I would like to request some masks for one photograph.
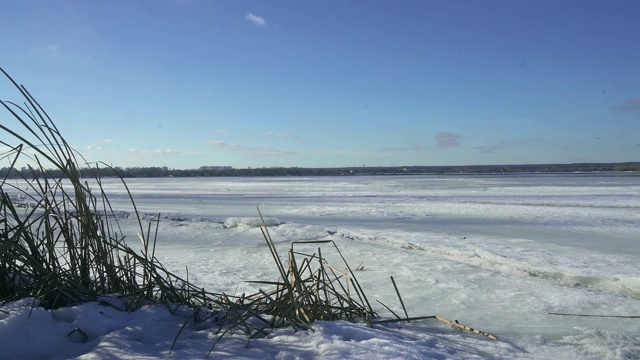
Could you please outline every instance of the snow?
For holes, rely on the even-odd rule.
[[[171,346],[185,318],[171,314],[168,309],[160,306],[147,306],[130,313],[120,311],[112,307],[93,303],[50,311],[34,307],[31,314],[31,300],[23,299],[3,308],[11,314],[3,318],[0,334],[5,343],[2,358],[94,359],[99,358],[168,358]],[[247,348],[247,337],[240,335],[230,336],[217,344],[213,356],[218,357],[229,357],[241,359],[269,358],[284,359],[306,359],[313,358],[336,359],[352,358],[365,359],[440,359],[454,356],[471,357],[482,357],[483,352],[510,351],[509,343],[469,338],[440,326],[432,329],[430,334],[423,334],[424,328],[405,326],[367,328],[363,325],[340,321],[336,322],[318,322],[313,325],[315,332],[278,329],[268,339],[253,339]],[[217,336],[213,332],[216,326],[203,329],[193,326],[185,329],[178,339],[171,356],[176,359],[187,358],[203,358],[208,352]],[[75,329],[81,329],[86,336],[78,335]]]
[[[361,323],[313,322],[314,331],[275,329],[267,338],[248,340],[241,332],[225,336],[215,347],[210,356],[246,359],[394,359],[627,359],[640,358],[640,319],[558,316],[549,312],[640,316],[640,278],[637,260],[640,250],[640,176],[608,175],[352,177],[342,178],[133,179],[127,182],[146,220],[161,215],[157,255],[166,267],[182,276],[188,267],[190,280],[212,292],[253,293],[260,287],[248,280],[277,280],[278,274],[261,234],[255,205],[259,205],[282,257],[294,240],[333,240],[352,267],[362,266],[355,274],[376,311],[385,319],[394,317],[379,302],[400,314],[402,309],[389,277],[393,275],[410,316],[438,315],[498,336],[498,341],[432,319],[401,323],[375,324],[372,328]],[[146,305],[134,312],[120,311],[116,297],[106,297],[101,301],[49,311],[35,306],[31,298],[0,306],[0,359],[34,358],[57,359],[168,358],[173,342],[186,320],[187,324],[177,339],[170,358],[204,358],[218,337],[215,316],[201,324],[188,321],[188,309],[173,310],[161,305]],[[128,239],[135,239],[135,223],[124,192],[116,180],[107,179],[104,184]],[[319,245],[296,245],[311,252]],[[322,249],[324,257],[331,258],[330,249]]]

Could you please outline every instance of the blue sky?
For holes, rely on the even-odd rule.
[[[307,167],[506,164],[640,161],[640,1],[374,1],[245,1],[179,0],[41,1],[27,0],[5,2],[0,16],[0,58],[0,65],[36,97],[59,127],[66,139],[90,161],[102,161],[119,166],[167,166],[171,168],[195,168],[205,165],[230,165],[236,167],[300,166]],[[19,100],[5,80],[0,85],[2,100]]]

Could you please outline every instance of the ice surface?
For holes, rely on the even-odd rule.
[[[259,206],[282,258],[293,240],[334,240],[352,267],[358,266],[357,277],[375,309],[384,317],[392,316],[378,301],[401,313],[401,307],[388,276],[394,276],[410,316],[440,315],[500,336],[498,343],[430,320],[370,328],[348,323],[317,323],[315,333],[280,330],[245,349],[246,339],[239,335],[220,342],[219,355],[247,358],[436,358],[549,358],[624,359],[640,357],[640,320],[631,319],[555,316],[548,312],[612,315],[640,315],[640,177],[620,174],[557,175],[280,178],[131,179],[127,183],[146,222],[160,217],[160,229],[156,253],[165,266],[181,275],[188,270],[190,279],[212,292],[256,292],[259,286],[245,281],[277,279],[278,273],[260,232]],[[62,352],[60,358],[106,354],[165,357],[176,330],[183,321],[152,307],[127,315],[92,304],[56,311],[53,318],[40,308],[26,325],[24,301],[8,306],[9,316],[0,312],[0,332],[15,339],[10,354],[40,356],[47,348]],[[124,231],[137,243],[135,224],[125,191],[116,179],[105,179],[104,185]],[[178,358],[202,357],[216,336],[206,330],[191,329],[182,338]],[[86,327],[91,340],[62,350],[54,345],[75,327]],[[33,324],[50,329],[59,337],[31,349],[21,345],[33,338]],[[82,322],[83,316],[99,323],[89,326]],[[323,249],[323,255],[331,258],[331,251]]]

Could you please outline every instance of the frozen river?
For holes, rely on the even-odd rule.
[[[351,265],[364,268],[357,276],[368,296],[398,310],[400,305],[388,277],[394,275],[411,316],[436,315],[457,319],[503,338],[512,348],[481,349],[499,357],[640,358],[640,319],[555,316],[549,312],[626,316],[640,314],[640,176],[629,174],[535,174],[531,175],[474,175],[350,177],[188,178],[126,179],[140,212],[149,220],[159,213],[161,217],[157,256],[166,266],[182,275],[188,267],[190,279],[212,291],[253,292],[258,288],[244,280],[275,280],[278,274],[260,233],[256,206],[260,207],[282,256],[294,240],[334,239]],[[127,238],[135,240],[134,221],[126,217],[132,210],[120,181],[106,178],[103,184],[115,210],[123,215],[123,229],[133,231]],[[382,306],[374,307],[382,316],[391,316]],[[421,330],[428,331],[434,324],[428,323]]]

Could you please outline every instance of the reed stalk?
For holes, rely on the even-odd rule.
[[[100,166],[109,167],[103,163],[90,164],[68,144],[50,117],[24,86],[18,84],[0,67],[1,72],[22,98],[22,104],[0,99],[0,105],[6,112],[0,114],[0,160],[8,163],[9,169],[0,181],[0,304],[26,297],[35,298],[44,308],[56,308],[94,300],[105,294],[118,294],[129,298],[132,305],[147,302],[177,303],[201,306],[205,303],[217,303],[217,295],[207,293],[165,269],[155,257],[158,222],[152,234],[150,222],[145,230],[126,183],[120,178],[133,204],[143,245],[142,255],[128,246],[103,188],[100,176]],[[80,171],[81,166],[89,169],[92,176],[84,179]],[[16,167],[25,163],[27,171],[18,171]]]

